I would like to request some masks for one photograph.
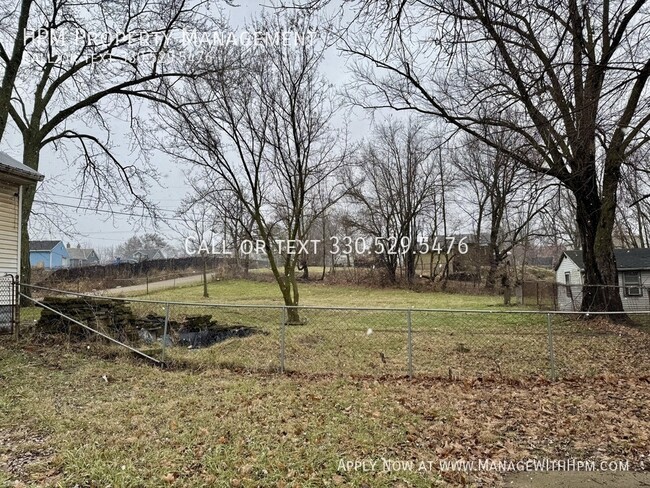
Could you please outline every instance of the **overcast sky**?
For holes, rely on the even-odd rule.
[[[95,206],[93,201],[81,197],[80,189],[75,187],[72,176],[74,172],[51,146],[42,151],[40,170],[46,178],[36,198],[40,201],[46,200],[48,204],[36,203],[31,235],[31,239],[60,239],[67,243],[103,248],[118,245],[134,234],[141,234],[155,231],[151,221],[136,219],[127,215],[111,214],[107,211],[98,213],[85,208]],[[161,214],[170,218],[189,188],[186,182],[187,167],[178,166],[162,154],[154,154],[153,161],[161,176],[159,187],[153,186],[150,191],[150,198],[160,206]],[[265,2],[247,1],[238,7],[223,6],[233,29],[239,27],[257,13],[263,11]],[[324,75],[335,85],[340,86],[345,80],[344,62],[333,48],[322,67]],[[369,123],[367,114],[356,112],[348,116],[350,122],[351,138],[357,139],[366,134]],[[17,159],[21,159],[22,152],[21,141],[16,130],[10,128],[1,145],[4,150]],[[156,231],[164,236],[175,246],[182,246],[182,238],[163,223]],[[43,215],[56,216],[57,225],[67,228],[73,237],[69,237],[52,225],[48,225]],[[114,141],[128,140],[120,137],[120,130],[129,130],[125,123],[115,125]],[[118,147],[116,152],[121,159],[128,161],[128,147]],[[338,119],[343,120],[345,114],[341,114]],[[74,155],[68,150],[68,156]]]

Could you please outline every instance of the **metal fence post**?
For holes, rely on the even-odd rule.
[[[548,347],[549,359],[550,366],[551,380],[554,381],[556,380],[556,372],[554,350],[552,324],[551,314],[549,312],[547,315]]]
[[[407,338],[408,344],[407,342],[408,360],[408,372],[409,378],[413,378],[413,355],[412,332],[412,321],[411,310],[407,310]]]
[[[20,330],[21,322],[20,318],[21,312],[21,299],[22,301],[21,293],[20,276],[16,275],[15,279],[12,275],[12,284],[11,282],[12,289],[10,293],[14,294],[13,301],[11,302],[13,305],[13,311],[12,324],[14,328],[13,332],[16,341],[20,340]]]
[[[287,315],[286,306],[283,306],[281,311],[280,334],[280,372],[283,373],[285,372],[285,332],[287,319]]]
[[[168,328],[170,313],[170,304],[166,302],[165,307],[165,318],[164,323],[162,340],[161,363],[164,363],[166,347],[168,334]]]

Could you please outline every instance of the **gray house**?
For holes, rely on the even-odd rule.
[[[140,262],[148,260],[152,260],[165,259],[165,257],[161,250],[156,248],[157,249],[140,249],[133,253],[132,258],[134,262]]]
[[[637,249],[618,249],[614,251],[617,265],[619,287],[624,309],[628,311],[639,310],[650,310],[650,249],[645,248]],[[555,268],[556,280],[558,286],[557,301],[559,310],[579,310],[582,297],[582,286],[584,279],[584,267],[582,251],[577,250],[563,252]]]
[[[84,249],[79,246],[75,248],[72,247],[68,244],[67,250],[68,254],[68,259],[69,267],[81,267],[95,265],[99,264],[100,260],[94,249]]]
[[[11,332],[12,328],[16,300],[15,291],[12,285],[12,277],[16,277],[20,272],[21,244],[22,199],[24,186],[35,184],[43,179],[43,176],[4,153],[0,151],[0,332]]]

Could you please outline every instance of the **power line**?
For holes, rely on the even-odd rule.
[[[90,198],[84,202],[80,197],[73,196],[69,195],[62,195],[54,193],[47,193],[46,196],[53,196],[59,198],[77,200],[86,204],[87,205],[92,205],[96,203],[99,203],[99,199],[94,200]],[[177,209],[157,208],[158,211],[173,212],[173,213],[177,212]],[[173,200],[166,200],[169,201],[175,201]]]
[[[154,219],[153,217],[142,214],[131,213],[118,211],[99,209],[88,207],[63,203],[59,202],[47,201],[39,200],[35,199],[33,203],[37,203],[45,205],[51,205],[63,207],[73,208],[79,210],[85,210],[90,211],[96,213],[107,213],[113,215],[121,215],[126,216],[144,218],[142,217]],[[175,221],[184,222],[184,220],[179,218],[171,217],[164,217],[163,220],[168,221],[172,220]]]

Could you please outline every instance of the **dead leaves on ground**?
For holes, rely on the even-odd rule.
[[[124,476],[155,473],[156,486],[258,486],[277,481],[277,486],[348,486],[395,486],[402,481],[398,475],[375,473],[365,475],[337,472],[338,458],[389,458],[399,460],[517,460],[532,458],[603,460],[628,459],[633,470],[647,460],[650,437],[650,378],[621,379],[611,375],[553,383],[542,379],[507,381],[385,380],[349,378],[313,378],[225,373],[162,372],[142,366],[128,370],[119,364],[83,362],[84,368],[68,367],[56,377],[44,368],[18,360],[20,375],[11,380],[39,392],[39,413],[50,402],[51,438],[40,439],[39,452],[53,455],[76,447],[87,439],[72,439],[66,433],[71,421],[85,423],[85,437],[101,439],[101,445],[112,445],[118,465],[133,458],[139,463],[125,472]],[[451,485],[473,484],[487,487],[497,481],[495,473],[434,473],[413,475],[405,486],[432,486],[441,476]],[[29,481],[35,466],[17,468],[29,449],[0,450],[0,470],[11,466],[10,477]],[[65,480],[84,478],[61,459],[43,463],[41,474],[60,468]],[[20,403],[18,411],[26,415],[31,407],[21,397],[4,392],[6,399]],[[98,383],[95,369],[108,373],[115,381]],[[89,453],[85,463],[100,462]],[[30,415],[36,428],[39,417]]]

